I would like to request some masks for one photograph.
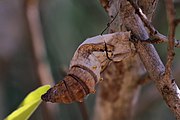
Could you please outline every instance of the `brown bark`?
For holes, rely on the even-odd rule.
[[[169,47],[168,50],[168,60],[166,66],[166,70],[153,45],[151,44],[145,44],[140,42],[136,42],[135,45],[138,53],[145,67],[148,72],[151,79],[154,80],[155,84],[162,96],[166,103],[174,114],[177,119],[180,119],[180,104],[179,89],[176,84],[171,72],[171,66],[170,62],[172,62],[172,57],[173,59],[174,54],[172,54],[173,49],[169,50]],[[128,9],[128,13],[129,12],[131,11],[131,15],[129,17],[125,17],[123,20],[127,22],[124,22],[124,24],[129,27],[133,34],[137,36],[139,39],[146,40],[146,38],[145,37],[149,35],[145,32],[147,31],[142,31],[140,32],[138,28],[144,29],[143,28],[140,23],[144,21],[143,19],[140,20],[136,19],[133,24],[126,21],[133,21],[133,17],[135,18],[142,17],[138,16],[134,10],[134,5],[132,4],[132,0],[130,0],[131,4],[132,5],[124,6],[124,9],[130,8],[132,9]],[[171,37],[171,41],[175,39]],[[156,34],[156,33],[157,32],[153,33]],[[170,52],[170,56],[169,54]]]
[[[129,58],[130,61],[135,60],[138,62],[133,62],[125,61],[121,63],[121,67],[116,66],[116,69],[112,69],[113,64],[107,69],[103,75],[105,78],[104,83],[101,84],[98,97],[97,98],[95,112],[95,120],[98,119],[108,120],[109,119],[129,119],[133,109],[133,99],[137,96],[134,94],[138,87],[134,87],[132,90],[129,86],[134,85],[135,81],[139,78],[141,74],[137,70],[138,69],[140,71],[141,66],[136,65],[136,63],[140,63],[140,60],[136,58]],[[160,80],[170,81],[172,80],[165,80],[162,74],[166,70],[160,59],[153,45],[137,42],[139,43],[135,43],[135,46],[151,78],[151,79],[155,80],[157,87],[162,94],[167,103],[174,112],[178,115],[179,114],[175,111],[178,107],[178,97],[176,90],[176,84],[172,83],[171,88],[165,89],[167,87],[165,82],[160,82]],[[101,0],[101,3],[108,13],[111,18],[116,14],[118,10],[120,10],[120,14],[110,28],[110,32],[121,31],[126,29],[131,31],[135,36],[142,40],[145,40],[149,38],[149,35],[144,26],[144,24],[139,16],[135,12],[134,8],[132,6],[128,1],[124,0],[112,0],[108,2],[105,0]],[[157,0],[142,0],[138,2],[143,11],[147,16],[150,21],[151,19],[157,4]],[[124,70],[124,66],[127,64],[132,66],[131,70],[128,71]],[[109,102],[111,101],[107,98],[117,98],[113,101]],[[136,71],[130,71],[134,68]],[[132,97],[125,97],[129,95]],[[118,75],[120,79],[117,78]],[[113,76],[116,76],[114,79]],[[128,85],[128,81],[130,81]],[[163,95],[166,93],[167,95]],[[174,108],[171,107],[174,106]],[[115,71],[120,71],[118,72]],[[169,91],[167,92],[164,91]]]
[[[102,75],[104,79],[104,81],[99,86],[98,95],[97,95],[95,111],[95,115],[94,119],[97,120],[109,120],[114,119],[112,120],[117,120],[121,119],[128,120],[132,119],[133,111],[133,107],[137,100],[139,92],[140,87],[138,86],[138,82],[141,77],[145,72],[144,68],[138,55],[134,56],[136,57],[132,57],[122,62],[118,63],[113,63],[106,69]],[[112,0],[108,2],[107,0],[101,0],[101,2],[103,6],[108,13],[111,18],[116,15],[119,9],[120,4],[118,3],[121,1],[113,0],[115,1]],[[121,15],[118,15],[114,22],[111,24],[109,32],[124,31],[126,31],[126,29],[122,22]]]
[[[169,75],[165,74],[164,76],[165,71],[165,67],[162,62],[160,58],[153,45],[149,44],[143,43],[139,41],[134,44],[139,55],[151,79],[155,81],[155,84],[159,91],[170,108],[175,115],[177,119],[180,119],[180,110],[179,89],[176,84],[172,76],[173,75]],[[110,31],[110,32],[114,32],[117,30],[121,30],[124,28],[131,31],[132,33],[137,39],[142,40],[147,40],[149,37],[149,33],[150,31],[150,35],[156,34],[156,32],[152,33],[153,29],[148,29],[149,31],[148,32],[144,26],[150,26],[149,28],[152,28],[149,23],[145,21],[144,20],[143,16],[139,15],[137,10],[134,5],[133,0],[129,0],[130,2],[126,0],[114,0],[110,1],[109,1],[108,5],[106,4],[106,11],[108,11],[109,16],[113,16],[118,11],[116,10],[120,10],[120,14],[117,19],[118,22],[114,22],[115,27],[111,26]],[[103,98],[102,93],[105,91],[102,86],[100,89],[100,93],[97,99],[96,113],[98,113],[95,118],[98,119],[102,119],[103,117],[107,119],[131,119],[126,116],[130,116],[131,111],[133,107],[131,103],[133,97],[127,100],[122,103],[119,101],[117,105],[116,102],[107,103],[105,98]],[[123,78],[125,78],[133,75],[132,73],[127,76],[126,75],[124,70],[119,76],[123,74],[124,75],[122,79],[121,79],[121,87],[119,91],[120,93],[122,92],[124,86],[125,88],[124,89],[127,89],[120,98],[121,99],[118,100],[126,98],[126,96],[132,94],[132,90],[130,94],[128,91],[131,91],[130,87],[126,87],[125,87],[126,85],[128,80],[123,80]],[[150,9],[154,9],[158,1],[154,0],[151,2],[154,4],[149,4]],[[109,89],[108,93],[111,92],[109,88],[110,84],[108,82],[106,89]],[[117,107],[120,104],[126,104],[126,107]],[[135,80],[131,80],[131,85],[136,80],[134,76],[133,78]],[[102,3],[107,3],[107,1],[101,0],[101,4]],[[107,98],[112,98],[112,93],[111,95],[106,93],[106,95],[110,95],[111,96]],[[136,76],[138,76],[138,72],[136,69]],[[111,106],[116,106],[117,110],[115,109]],[[112,79],[109,79],[113,82],[117,82],[117,80],[112,81]],[[149,18],[153,15],[147,15]],[[118,92],[116,92],[113,96],[118,94]],[[126,111],[124,114],[121,110]],[[111,78],[114,76],[110,76],[107,78]],[[149,2],[147,0],[143,2]],[[134,63],[131,65],[135,65],[135,61]],[[118,115],[118,118],[114,116]],[[120,68],[123,70],[123,67]],[[145,10],[144,13],[146,13],[147,14]],[[124,64],[121,66],[125,66]],[[106,80],[106,82],[108,81],[110,80]],[[109,114],[110,112],[111,110],[111,114]],[[124,63],[127,62],[126,60]],[[137,69],[139,70],[138,66]],[[133,96],[134,94],[130,95]],[[128,101],[128,103],[125,102]],[[142,4],[145,5],[147,4]]]
[[[108,68],[103,74],[104,80],[100,85],[98,91],[98,95],[96,101],[95,116],[95,120],[112,120],[110,119],[117,120],[122,119],[126,120],[130,120],[133,113],[133,107],[136,102],[138,96],[139,88],[137,85],[137,82],[140,76],[143,72],[143,70],[137,70],[141,64],[135,59],[129,59],[125,61],[117,63],[112,63]],[[134,57],[138,59],[138,56]]]

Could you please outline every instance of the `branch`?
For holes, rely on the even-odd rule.
[[[136,14],[138,14],[141,19],[144,23],[145,25],[149,30],[151,35],[154,35],[156,32],[155,28],[153,27],[149,21],[146,16],[139,7],[133,0],[126,0],[129,1],[134,8]]]
[[[149,1],[145,0],[138,0],[137,3],[142,10],[143,12],[147,17],[149,21],[151,21],[153,16],[154,16],[154,12],[155,12],[157,6],[158,0],[147,0]]]
[[[169,40],[168,39],[165,35],[161,34],[157,31],[156,30],[157,33],[153,36],[149,36],[151,37],[145,40],[140,40],[141,42],[155,44],[153,43],[157,44],[164,43],[168,43]],[[174,47],[180,48],[180,40],[174,39]]]
[[[165,75],[170,78],[170,76],[172,73],[171,69],[172,65],[172,62],[174,58],[175,53],[174,50],[174,44],[175,28],[175,11],[174,7],[173,2],[172,0],[165,0],[166,2],[166,9],[167,15],[169,22],[168,20],[169,24],[169,33],[168,38],[169,40],[168,45],[169,43],[168,48],[168,52],[167,59],[166,68]]]
[[[47,60],[45,63],[44,59],[46,56],[45,44],[44,42],[41,25],[39,11],[39,0],[26,0],[26,9],[27,21],[31,37],[31,41],[30,41],[32,49],[33,59],[33,61],[35,65],[35,73],[41,85],[45,85],[48,84],[52,85],[54,84],[52,74],[51,76],[49,65],[47,64]],[[55,120],[56,116],[56,114],[58,110],[57,106],[48,104],[43,104],[42,109],[44,113],[43,114],[43,118],[46,120],[50,120],[48,119]]]
[[[174,7],[173,2],[172,0],[166,0],[166,8],[168,20],[169,26],[169,34],[168,39],[169,37],[169,42],[167,58],[166,69],[165,74],[163,78],[164,78],[164,82],[166,82],[166,86],[165,90],[169,89],[169,87],[173,88],[174,92],[170,93],[173,95],[172,98],[168,98],[167,101],[171,104],[169,104],[171,109],[174,113],[177,119],[179,120],[180,118],[180,93],[179,88],[178,88],[172,75],[172,69],[171,71],[172,64],[174,57],[175,54],[174,49],[174,40],[176,24],[175,17],[175,11]],[[171,106],[172,105],[174,106]]]
[[[135,47],[136,47],[139,54],[152,80],[153,79],[154,80],[157,87],[159,91],[163,97],[169,107],[175,115],[177,119],[180,119],[180,93],[179,89],[176,84],[174,79],[173,79],[169,69],[169,67],[172,63],[171,64],[173,57],[173,52],[172,48],[169,52],[168,58],[169,62],[167,62],[166,70],[156,51],[154,47],[150,44],[149,44],[138,42],[139,43],[135,43]],[[131,16],[125,17],[124,20],[126,25],[134,34],[136,36],[142,40],[144,39],[144,40],[148,39],[148,34],[144,29],[141,22],[140,21],[137,17],[136,14],[140,17],[143,23],[145,23],[146,26],[151,27],[153,27],[152,26],[148,24],[147,25],[145,20],[140,13],[141,12],[137,12],[136,6],[134,4],[132,0],[130,0],[130,2],[133,7],[132,9],[130,5],[129,7],[127,2],[126,6],[122,6],[125,12],[127,9],[129,14],[130,12],[131,14]],[[156,32],[153,32],[153,29],[150,29],[151,34],[156,34]],[[175,45],[172,42],[171,41],[171,46]],[[132,21],[135,23],[131,23],[127,21]],[[171,35],[170,37],[172,40],[173,42],[173,38]],[[167,78],[167,73],[169,74]],[[173,35],[173,32],[170,34]],[[135,9],[136,11],[136,12],[134,11]],[[125,13],[123,14],[128,14],[126,13]],[[131,9],[131,13],[130,11]]]
[[[118,63],[114,63],[110,64],[106,70],[102,73],[102,75],[104,79],[103,83],[99,85],[98,94],[97,94],[95,111],[95,115],[94,119],[97,120],[112,120],[110,119],[117,120],[121,119],[125,120],[129,120],[133,117],[132,116],[134,109],[133,109],[138,99],[138,95],[140,88],[139,84],[141,84],[139,81],[142,76],[143,74],[144,76],[145,71],[144,67],[138,55],[133,56],[135,57],[131,57],[123,61]],[[108,14],[112,21],[115,17],[117,15],[116,19],[112,22],[109,29],[109,33],[111,33],[119,31],[127,31],[125,25],[124,25],[120,15],[123,12],[119,10],[119,6],[121,6],[120,1],[121,0],[100,0],[100,1],[102,5],[108,13]],[[149,5],[145,4],[144,8],[151,9],[152,5],[152,4]],[[153,12],[149,14],[150,17],[153,13]],[[144,3],[148,1],[144,0]],[[112,94],[112,93],[116,93],[117,94]],[[133,44],[132,47],[134,47]]]
[[[168,42],[168,38],[162,34],[157,31],[147,18],[146,16],[142,11],[138,5],[132,0],[128,0],[134,8],[136,13],[141,19],[144,24],[148,29],[150,32],[150,38],[149,38],[145,40],[141,40],[141,42],[151,43],[155,43],[157,44],[165,42],[167,43]],[[177,40],[173,38],[173,39],[175,42],[175,47],[180,48],[180,40]],[[175,24],[178,24],[179,22],[178,18],[176,21],[175,19]]]

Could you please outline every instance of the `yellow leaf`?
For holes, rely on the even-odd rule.
[[[7,120],[27,120],[32,114],[40,104],[42,102],[41,97],[42,94],[46,93],[46,92],[50,87],[50,85],[45,85],[41,87],[40,87],[28,94],[24,100],[23,100],[18,109],[13,112],[6,118],[4,119]]]

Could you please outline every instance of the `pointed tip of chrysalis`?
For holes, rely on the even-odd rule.
[[[46,102],[53,102],[52,95],[50,94],[52,90],[52,88],[50,88],[46,93],[41,96],[41,99]]]
[[[43,101],[48,102],[49,100],[49,95],[46,93],[42,95],[41,98]]]

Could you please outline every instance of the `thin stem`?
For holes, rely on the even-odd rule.
[[[168,48],[168,53],[167,57],[166,70],[165,75],[166,73],[169,77],[171,73],[171,70],[172,64],[174,57],[175,53],[174,50],[174,46],[175,42],[174,44],[175,29],[175,12],[174,5],[172,0],[166,0],[166,9],[167,15],[169,26],[169,33],[168,38],[169,40],[168,45],[169,43]]]
[[[149,29],[150,33],[150,38],[147,40],[141,40],[141,42],[154,43],[160,43],[167,42],[169,41],[167,37],[157,31],[154,27],[146,17],[146,16],[142,11],[138,5],[132,0],[128,0],[131,4],[135,10],[136,14],[138,14],[138,15],[141,19],[145,26]],[[180,41],[173,38],[174,42],[175,40],[174,44],[175,44],[174,46],[178,48],[180,48]],[[180,19],[176,19],[178,20],[173,20],[175,21],[175,25],[177,25],[180,21]]]

